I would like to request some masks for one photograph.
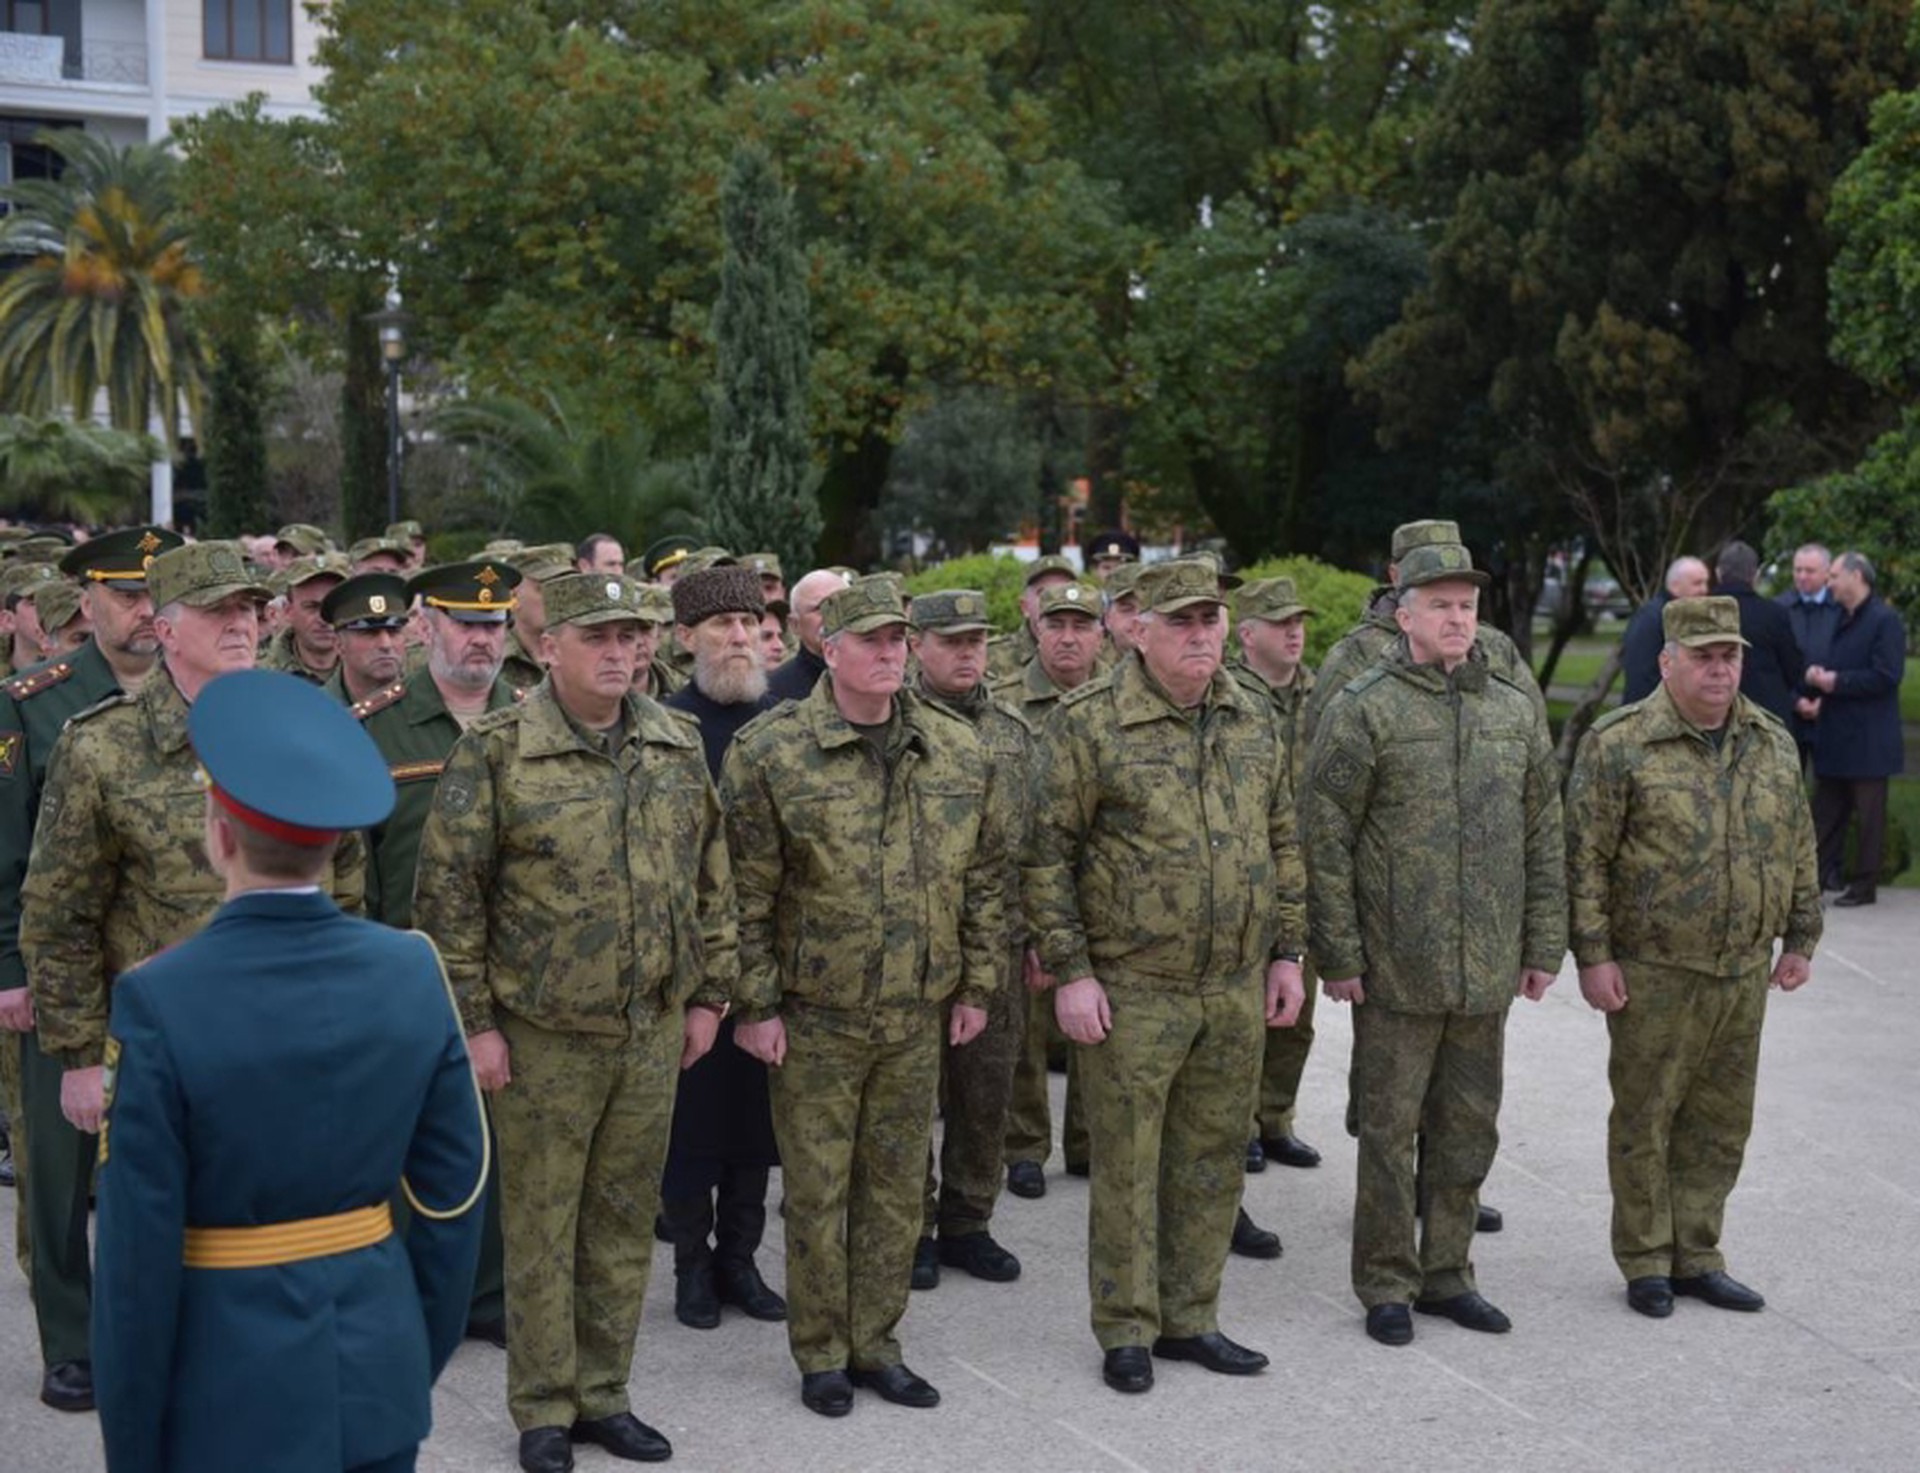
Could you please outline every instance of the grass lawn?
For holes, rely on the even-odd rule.
[[[1889,827],[1897,823],[1903,827],[1910,843],[1920,844],[1920,775],[1894,778],[1890,783],[1889,806]],[[1920,865],[1912,865],[1891,883],[1898,888],[1920,888]],[[1912,672],[1910,667],[1909,680],[1910,685]]]
[[[1920,657],[1910,657],[1906,663],[1905,674],[1899,693],[1900,708],[1903,721],[1909,723],[1920,723]]]

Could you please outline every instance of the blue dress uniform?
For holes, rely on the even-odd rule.
[[[426,938],[346,916],[317,888],[293,887],[232,894],[202,932],[123,975],[115,989],[106,1058],[108,1111],[101,1133],[93,1329],[94,1381],[110,1470],[274,1469],[276,1473],[413,1468],[416,1446],[430,1431],[430,1387],[461,1338],[479,1245],[487,1143],[466,1048],[436,954]],[[241,824],[299,844],[379,820],[394,801],[384,762],[347,710],[298,678],[259,670],[220,676],[195,701],[189,728],[217,804]],[[405,1241],[394,1235],[388,1202],[402,1189],[417,1211]]]

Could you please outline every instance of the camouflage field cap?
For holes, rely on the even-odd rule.
[[[387,539],[409,543],[414,540],[425,540],[422,524],[416,520],[403,520],[388,525],[382,535]]]
[[[1076,581],[1068,584],[1051,586],[1039,594],[1036,614],[1040,617],[1055,613],[1079,614],[1091,619],[1098,619],[1103,611],[1099,589]]]
[[[498,538],[490,541],[482,547],[478,555],[482,558],[495,559],[503,559],[512,554],[521,551],[526,546],[522,540],[514,538]]]
[[[654,583],[637,583],[638,593],[635,611],[641,622],[654,625],[664,625],[673,623],[675,618],[672,588]]]
[[[1421,520],[1400,525],[1393,531],[1390,552],[1392,562],[1399,563],[1409,551],[1417,547],[1439,544],[1460,544],[1461,538],[1457,523],[1450,520]]]
[[[373,571],[349,578],[328,592],[321,604],[321,617],[336,630],[377,630],[402,628],[407,622],[412,602],[405,579],[391,572]]]
[[[1238,619],[1254,618],[1278,623],[1299,615],[1310,615],[1316,612],[1300,600],[1293,578],[1273,577],[1246,583],[1236,593],[1231,606]]]
[[[1137,598],[1139,581],[1147,570],[1147,565],[1136,562],[1125,562],[1116,567],[1109,573],[1105,585],[1106,595],[1111,602],[1117,602],[1124,598]]]
[[[1197,548],[1185,554],[1185,559],[1203,562],[1214,569],[1220,590],[1224,592],[1238,589],[1244,581],[1241,577],[1226,570],[1224,558],[1220,552],[1210,548]]]
[[[51,634],[64,628],[80,614],[82,594],[78,586],[64,579],[56,579],[28,591],[35,605],[43,630]]]
[[[743,556],[738,560],[762,578],[773,578],[784,582],[784,576],[780,561],[776,554],[769,552],[754,552]]]
[[[522,573],[525,577],[543,585],[549,579],[576,571],[573,548],[562,542],[523,547],[507,555],[504,560]]]
[[[147,585],[156,611],[178,602],[194,608],[208,608],[235,594],[245,593],[264,601],[272,596],[269,589],[252,574],[238,542],[216,540],[189,544],[158,554],[147,570]]]
[[[887,575],[857,578],[846,587],[829,595],[819,606],[823,622],[823,637],[830,637],[843,633],[865,633],[891,625],[905,625],[909,622],[903,610],[899,585],[896,579]]]
[[[519,571],[501,560],[484,559],[441,565],[414,575],[406,584],[409,597],[420,597],[429,608],[436,609],[462,623],[503,623],[517,602],[513,591],[523,579]]]
[[[1024,575],[1023,586],[1030,586],[1038,579],[1049,574],[1064,574],[1076,580],[1081,576],[1079,570],[1071,560],[1059,554],[1041,556],[1027,566]]]
[[[1674,599],[1667,603],[1661,616],[1665,641],[1692,648],[1731,643],[1748,646],[1749,642],[1741,634],[1738,601],[1726,595]]]
[[[379,556],[391,556],[406,564],[411,564],[413,551],[409,542],[381,536],[362,538],[352,544],[347,555],[350,561],[356,566],[371,558]]]
[[[974,590],[943,590],[915,596],[911,603],[910,622],[918,631],[948,634],[989,631],[995,627],[988,615],[985,594]]]
[[[286,588],[290,591],[316,579],[326,577],[344,580],[352,574],[349,559],[339,553],[328,553],[315,557],[298,559],[283,570],[282,575]]]
[[[1185,558],[1150,565],[1139,577],[1137,594],[1142,611],[1172,612],[1202,603],[1226,604],[1220,588],[1219,574],[1211,561],[1198,558]]]
[[[71,539],[53,532],[39,531],[23,539],[15,545],[14,560],[21,563],[56,564],[67,554],[72,545]]]
[[[78,545],[62,557],[59,565],[62,572],[90,583],[105,583],[113,587],[137,591],[145,590],[147,567],[159,553],[184,545],[184,539],[177,533],[161,527],[141,525],[111,532]]]
[[[291,548],[297,555],[312,556],[335,550],[335,545],[327,533],[320,528],[311,524],[294,523],[283,526],[275,535],[274,546],[278,548],[283,546]]]
[[[719,546],[710,545],[697,548],[687,554],[680,564],[680,576],[715,567],[728,567],[737,565],[738,560],[729,549]]]
[[[39,588],[61,577],[51,563],[12,563],[0,575],[0,601],[9,606],[17,599],[33,597]]]
[[[588,626],[617,622],[642,622],[640,608],[641,586],[623,575],[603,573],[575,573],[550,580],[542,586],[549,629],[567,625]]]
[[[1464,545],[1455,542],[1429,544],[1412,547],[1399,562],[1399,586],[1404,589],[1445,581],[1467,581],[1480,588],[1486,587],[1492,582],[1488,574],[1474,568],[1470,553]]]

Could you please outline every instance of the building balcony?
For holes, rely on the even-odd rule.
[[[74,82],[140,88],[148,83],[148,51],[144,42],[120,40],[93,40],[67,41],[63,37],[0,31],[0,84],[55,85]]]

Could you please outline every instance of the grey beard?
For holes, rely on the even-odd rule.
[[[704,696],[720,705],[742,704],[756,702],[766,693],[767,677],[765,670],[755,661],[743,666],[722,657],[711,657],[703,653],[695,653],[694,683]]]

